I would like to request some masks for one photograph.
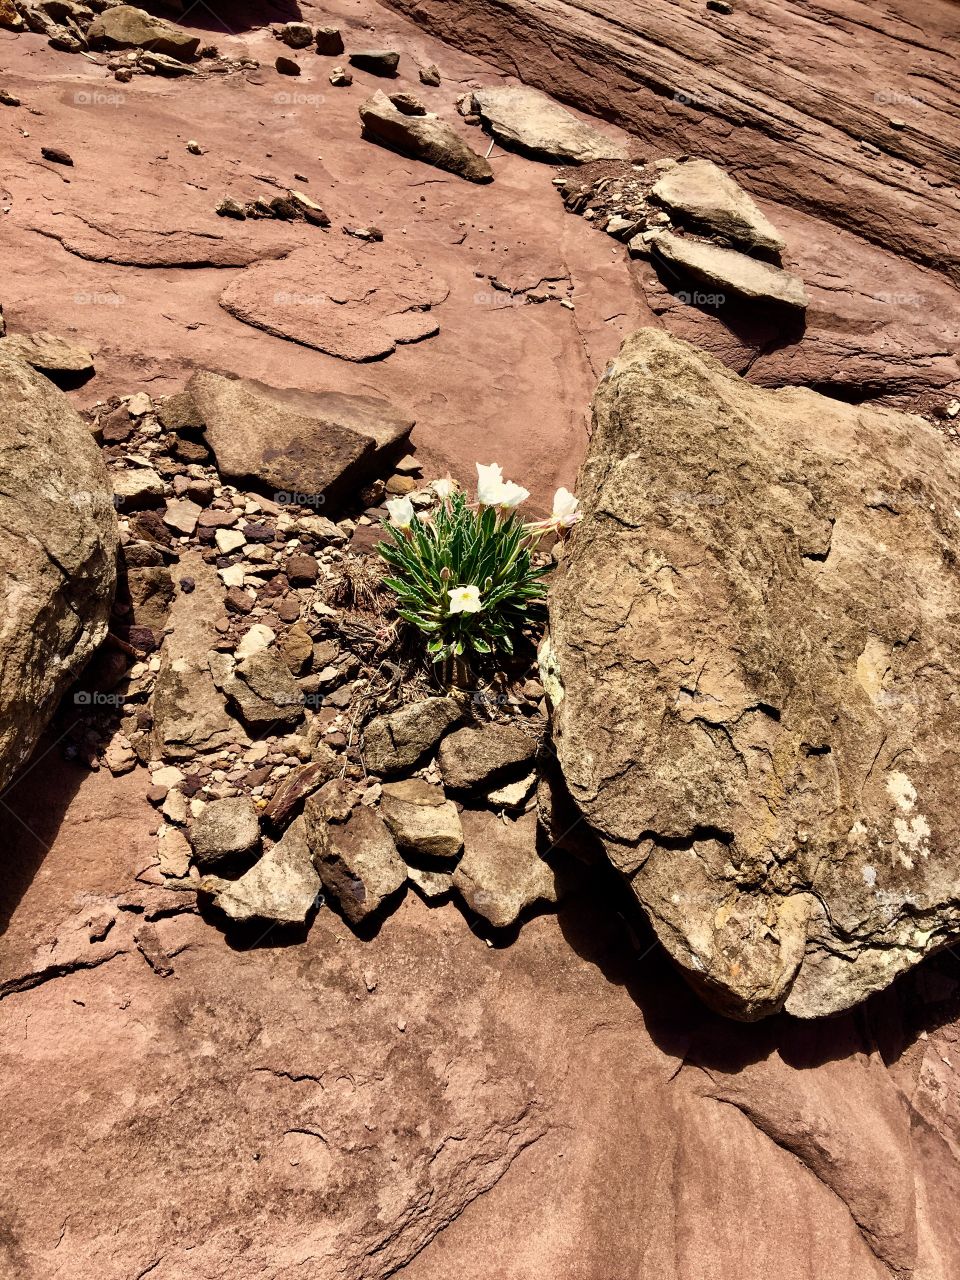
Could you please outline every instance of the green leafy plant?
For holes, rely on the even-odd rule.
[[[513,653],[516,636],[544,615],[546,565],[536,565],[532,557],[540,537],[549,530],[565,529],[577,521],[576,499],[564,489],[557,492],[552,519],[525,524],[515,510],[529,495],[524,488],[503,480],[499,465],[478,466],[478,502],[472,505],[451,480],[433,482],[440,505],[421,517],[407,497],[389,501],[388,541],[379,544],[379,552],[391,571],[383,582],[397,596],[397,615],[427,636],[427,653],[437,662],[453,658]]]

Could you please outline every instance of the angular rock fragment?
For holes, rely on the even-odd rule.
[[[537,752],[537,739],[530,732],[515,726],[491,723],[478,727],[468,726],[448,735],[440,745],[438,760],[446,785],[455,790],[467,790],[502,779],[504,775],[528,765]]]
[[[665,171],[652,188],[652,197],[672,214],[675,221],[693,230],[718,235],[747,250],[758,249],[779,255],[786,247],[785,241],[740,185],[717,165],[706,159],[693,158],[678,163]]]
[[[349,55],[349,63],[357,68],[380,76],[391,77],[396,75],[400,56],[398,52],[382,50],[364,50],[355,52]]]
[[[317,27],[315,34],[315,40],[316,52],[320,55],[336,56],[344,52],[344,44],[339,28],[331,26]]]
[[[321,743],[314,750],[314,759],[294,770],[282,780],[263,811],[264,819],[282,827],[303,800],[330,780],[335,774],[339,766],[338,758],[330,749]]]
[[[67,686],[77,678],[105,636],[116,583],[117,524],[107,472],[88,428],[59,389],[23,361],[0,348],[0,574],[4,581],[4,603],[0,634],[0,789],[29,755]]]
[[[503,822],[492,813],[465,811],[462,816],[465,842],[464,854],[453,875],[453,885],[470,908],[496,928],[505,928],[515,923],[523,911],[536,904],[557,902],[556,873],[538,853],[536,839],[537,826],[535,814],[528,814],[514,822]]]
[[[380,812],[400,851],[424,857],[453,860],[463,848],[463,830],[456,805],[446,798],[442,787],[430,784],[418,777],[382,786]]]
[[[69,387],[74,386],[80,377],[90,377],[94,371],[93,357],[87,349],[56,335],[45,332],[12,335],[0,339],[0,350],[18,357],[59,384]]]
[[[475,89],[472,96],[484,124],[499,143],[521,151],[534,158],[554,163],[580,164],[600,160],[623,160],[628,158],[627,147],[580,120],[544,94],[525,85]]]
[[[174,760],[188,759],[201,750],[212,750],[246,737],[239,723],[228,714],[223,696],[216,687],[209,667],[209,653],[218,636],[213,625],[221,609],[221,591],[214,568],[203,561],[199,552],[189,551],[180,558],[179,573],[193,581],[194,587],[191,593],[180,592],[174,599],[168,622],[170,632],[164,642],[153,702],[153,735],[156,754],[163,759]]]
[[[292,21],[284,24],[275,32],[276,37],[289,47],[296,49],[305,49],[313,43],[314,37],[313,29],[308,23],[297,21]]]
[[[448,897],[453,887],[453,878],[451,874],[446,872],[409,866],[407,870],[408,879],[420,892],[427,901],[432,902],[441,900]]]
[[[216,904],[230,919],[240,922],[256,919],[284,924],[303,924],[320,900],[321,881],[313,863],[312,853],[306,838],[303,819],[299,817],[287,830],[281,840],[259,859],[251,869],[234,881],[224,881],[216,897]]]
[[[391,774],[413,766],[437,744],[445,732],[462,718],[462,709],[455,699],[436,697],[407,705],[394,712],[375,718],[365,728],[363,739],[364,760],[370,770],[379,774]]]
[[[271,726],[294,725],[303,718],[304,695],[282,658],[272,649],[259,649],[236,663],[226,654],[210,652],[207,659],[216,685],[238,709],[244,721],[251,729],[264,730]]]
[[[806,1019],[848,1009],[960,935],[957,809],[960,652],[960,592],[955,565],[960,536],[960,465],[951,446],[920,418],[843,403],[797,387],[766,391],[744,382],[715,359],[659,330],[645,329],[628,338],[595,395],[593,436],[579,484],[583,516],[557,572],[550,599],[555,745],[571,796],[643,907],[662,942],[693,985],[720,1011],[750,1021],[784,1009]]]
[[[780,268],[734,250],[664,232],[651,241],[653,261],[665,263],[671,271],[670,288],[676,294],[678,278],[682,288],[683,276],[736,298],[804,312],[809,302],[801,280]]]
[[[359,109],[364,136],[396,150],[412,156],[436,167],[456,174],[470,181],[482,183],[492,181],[494,174],[489,162],[470,148],[451,125],[432,113],[413,114],[402,109],[378,89]]]
[[[260,837],[258,815],[253,803],[246,795],[210,801],[194,820],[189,833],[194,862],[202,869],[249,854],[257,847]]]
[[[343,804],[338,790],[324,789],[308,798],[304,810],[305,830],[323,886],[338,901],[345,916],[351,923],[358,923],[377,909],[405,884],[407,871],[388,829],[376,811],[368,807],[348,808]]]
[[[310,393],[202,371],[193,374],[187,388],[204,424],[206,440],[214,452],[221,475],[230,480],[252,479],[276,491],[279,502],[329,499],[340,495],[401,453],[414,423],[386,401],[372,396],[328,392]]]

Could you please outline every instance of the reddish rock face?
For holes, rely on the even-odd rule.
[[[0,1211],[0,1275],[85,1279],[378,1280],[401,1269],[412,1280],[619,1280],[627,1275],[672,1280],[936,1280],[958,1273],[959,998],[954,958],[948,952],[854,1015],[804,1029],[778,1017],[761,1027],[735,1027],[703,1010],[623,903],[592,888],[527,923],[511,946],[486,946],[453,905],[431,908],[412,891],[369,941],[322,907],[305,936],[254,930],[228,939],[194,912],[194,896],[163,890],[143,773],[79,775],[42,747],[30,772],[4,798],[7,837],[0,897],[0,1176],[10,1190]],[[729,16],[699,6],[598,4],[417,0],[420,26],[366,1],[302,14],[310,24],[338,23],[346,46],[399,50],[398,92],[412,91],[481,155],[489,140],[457,116],[453,100],[466,83],[499,86],[515,73],[580,110],[624,123],[650,157],[698,153],[740,178],[788,244],[783,262],[811,297],[803,331],[784,334],[687,306],[624,247],[563,210],[548,166],[493,147],[494,183],[482,187],[361,140],[357,105],[385,82],[356,65],[352,84],[308,49],[296,80],[275,74],[276,41],[267,28],[193,33],[262,66],[213,75],[202,58],[182,80],[110,75],[93,60],[50,48],[42,34],[3,32],[2,309],[11,334],[51,330],[96,352],[96,377],[72,398],[83,407],[146,387],[157,396],[180,390],[196,369],[214,368],[281,387],[379,397],[408,409],[423,473],[473,482],[475,461],[497,461],[546,507],[557,485],[571,486],[585,449],[589,396],[627,332],[657,322],[765,386],[807,381],[853,399],[881,396],[920,408],[957,393],[957,216],[951,127],[955,13],[944,0],[866,9],[846,0],[816,11],[760,0]],[[204,670],[168,691],[174,705],[189,685],[190,735],[244,741]],[[220,201],[285,203],[291,190],[306,192],[332,224],[216,216]],[[212,625],[200,569],[181,562],[177,573],[195,581],[194,616]],[[167,545],[160,513],[147,510],[131,523]],[[192,662],[215,638],[202,631],[180,655]],[[47,162],[42,148],[69,154],[72,167]],[[162,869],[183,874],[175,848]]]
[[[137,775],[84,774],[45,755],[11,794],[0,944],[0,1137],[0,1174],[12,1189],[0,1252],[3,1274],[43,1280],[56,1268],[71,1280],[126,1280],[152,1267],[163,1280],[279,1274],[376,1278],[406,1263],[415,1280],[550,1275],[595,1280],[627,1275],[767,1277],[889,1280],[890,1275],[950,1276],[960,1255],[955,1213],[960,1112],[955,1019],[960,1011],[956,962],[946,955],[858,1014],[810,1027],[784,1020],[743,1028],[705,1012],[644,934],[639,947],[596,888],[529,922],[511,947],[491,948],[471,933],[455,905],[432,908],[410,893],[371,944],[322,907],[305,940],[255,928],[230,943],[193,912],[194,897],[154,886],[155,822]]]
[[[620,124],[656,154],[689,153],[716,160],[744,180],[751,193],[814,213],[904,256],[960,278],[960,207],[956,194],[957,98],[946,89],[959,40],[954,7],[945,0],[931,0],[923,6],[921,32],[912,0],[892,0],[879,16],[848,0],[809,13],[781,0],[757,0],[723,16],[702,5],[625,5],[609,0],[590,6],[578,2],[544,5],[533,0],[468,0],[454,6],[447,0],[389,0],[392,8],[414,16],[428,30],[565,101]]]

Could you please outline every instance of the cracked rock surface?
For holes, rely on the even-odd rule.
[[[647,937],[643,961],[608,901],[591,890],[528,922],[512,946],[492,949],[470,931],[455,905],[431,908],[414,893],[385,921],[372,949],[330,911],[322,911],[295,947],[263,924],[232,944],[195,913],[195,897],[148,883],[156,852],[153,815],[135,775],[86,774],[43,745],[35,768],[11,790],[0,944],[0,1175],[12,1190],[3,1212],[0,1271],[21,1280],[73,1280],[190,1279],[376,1280],[397,1270],[415,1280],[635,1275],[768,1277],[773,1271],[802,1280],[950,1276],[960,1251],[954,1207],[960,1192],[960,1083],[956,1026],[960,1007],[957,963],[944,954],[857,1014],[811,1025],[780,1017],[748,1028],[707,1012]]]
[[[0,571],[3,581],[3,617],[0,627],[0,786],[4,786],[28,757],[66,688],[74,681],[105,636],[116,583],[117,527],[106,469],[88,429],[64,395],[14,353],[0,352]]]
[[[557,751],[571,794],[635,893],[668,951],[707,998],[737,1018],[756,1019],[783,1008],[803,1018],[848,1009],[957,936],[960,920],[956,809],[958,712],[954,692],[960,670],[956,624],[960,600],[954,561],[960,529],[960,471],[949,443],[917,417],[834,402],[802,388],[762,391],[737,378],[713,358],[655,329],[630,337],[596,393],[591,448],[579,480],[585,520],[576,531],[552,588],[550,654],[562,687],[554,728]]]

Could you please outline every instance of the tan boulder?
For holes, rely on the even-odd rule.
[[[661,941],[694,985],[719,1009],[753,1020],[782,1008],[802,1018],[831,1014],[852,1006],[960,935],[958,840],[960,617],[960,465],[949,443],[919,418],[839,402],[799,388],[764,391],[738,378],[711,356],[650,328],[628,338],[596,394],[591,448],[579,480],[585,520],[575,531],[551,592],[551,635],[545,660],[555,701],[554,742],[572,797],[646,911]]]

